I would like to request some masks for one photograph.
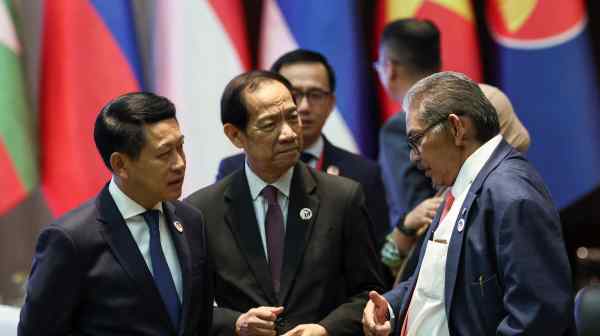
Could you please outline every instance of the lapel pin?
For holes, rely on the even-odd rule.
[[[338,167],[334,165],[330,165],[327,169],[327,171],[326,171],[328,174],[338,176],[339,174],[339,169]]]
[[[183,227],[182,223],[178,221],[174,221],[174,223],[173,224],[176,229],[179,233],[182,233],[183,231]]]
[[[458,221],[457,226],[457,228],[458,232],[462,232],[464,228],[465,222],[466,221],[462,218]]]
[[[308,208],[304,208],[302,209],[301,209],[299,214],[301,219],[304,220],[308,220],[312,218],[312,210]]]

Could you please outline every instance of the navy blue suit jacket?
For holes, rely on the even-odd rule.
[[[365,193],[367,210],[373,226],[368,229],[374,240],[377,251],[381,249],[387,235],[390,231],[388,207],[383,182],[378,164],[368,159],[332,145],[324,136],[323,163],[323,171],[326,172],[328,167],[335,166],[339,169],[339,175],[349,178],[361,184]],[[240,168],[244,166],[245,154],[241,153],[224,159],[220,163],[216,181],[218,181]]]
[[[31,273],[28,282],[26,300],[22,308],[18,330],[19,336],[90,335],[145,335],[149,336],[180,335],[207,335],[212,323],[214,272],[208,258],[205,228],[201,213],[197,210],[180,202],[164,202],[165,216],[181,267],[183,293],[181,322],[176,333],[152,276],[127,226],[106,186],[95,199],[70,212],[56,222],[44,228],[39,237]],[[185,231],[177,232],[171,224],[176,221],[182,223]]]
[[[447,259],[444,297],[450,335],[562,335],[572,325],[573,301],[571,275],[558,214],[542,179],[525,158],[503,140],[478,175],[469,190],[457,220],[465,220],[464,230],[459,232],[455,226],[449,245]],[[398,316],[395,331],[400,331],[423,259],[426,244],[421,250],[417,270],[410,279],[385,295]],[[439,223],[439,210],[427,234],[428,240]]]
[[[405,113],[401,111],[391,117],[382,128],[380,132],[380,140],[379,161],[386,190],[388,194],[388,198],[391,214],[391,223],[395,226],[397,222],[405,213],[410,211],[426,199],[433,196],[435,192],[430,179],[425,176],[410,159],[410,152],[406,136],[406,130]]]
[[[399,220],[403,220],[405,214],[411,211],[423,201],[436,193],[431,181],[410,159],[410,151],[407,143],[405,113],[401,111],[390,118],[382,128],[380,132],[380,143],[379,160],[390,209],[390,221],[393,226],[399,225]],[[405,263],[404,270],[400,279],[402,281],[406,280],[413,273],[418,261],[418,253],[411,253]],[[425,239],[423,235],[417,238],[414,250],[418,251],[423,244]]]

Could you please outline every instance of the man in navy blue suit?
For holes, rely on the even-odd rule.
[[[327,139],[322,133],[322,129],[327,119],[335,107],[335,75],[331,66],[323,55],[313,51],[298,49],[281,56],[272,66],[271,70],[280,74],[290,81],[293,87],[293,94],[302,124],[302,131],[304,139],[304,147],[301,159],[311,167],[333,175],[338,175],[347,177],[361,184],[365,193],[368,212],[373,224],[369,229],[374,241],[377,251],[381,248],[386,236],[390,231],[388,215],[388,208],[380,169],[377,163],[333,145]],[[223,159],[220,164],[217,179],[220,180],[235,171],[243,167],[245,157],[243,153]]]
[[[205,229],[202,213],[176,200],[181,194],[186,164],[183,148],[183,138],[176,116],[175,106],[166,98],[151,93],[139,92],[126,94],[115,99],[104,107],[97,117],[94,130],[94,139],[99,152],[112,177],[95,198],[75,209],[42,230],[39,236],[18,329],[18,336],[57,335],[138,335],[152,336],[179,335],[207,335],[211,328],[214,296],[213,289],[214,272],[208,259]]]
[[[477,84],[461,74],[444,71],[422,79],[409,90],[404,101],[410,158],[437,185],[449,187],[443,204],[438,211],[426,235],[426,242],[421,249],[418,264],[411,278],[383,296],[373,291],[363,313],[363,329],[367,335],[458,335],[563,335],[572,323],[572,282],[557,210],[541,177],[526,159],[502,138],[496,112]]]

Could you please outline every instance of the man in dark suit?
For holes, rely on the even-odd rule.
[[[376,253],[368,236],[369,218],[360,184],[345,178],[321,173],[299,161],[302,144],[301,121],[291,93],[292,85],[278,73],[254,71],[235,77],[226,87],[221,100],[221,116],[225,134],[235,146],[244,149],[247,159],[242,167],[213,185],[195,192],[185,201],[204,211],[210,252],[215,262],[217,274],[213,328],[216,335],[354,335],[361,332],[360,316],[370,289],[382,287],[377,267]]]
[[[399,111],[384,124],[380,132],[380,141],[379,162],[381,167],[391,213],[391,224],[397,228],[392,233],[400,255],[405,254],[414,246],[417,251],[424,241],[422,234],[431,223],[435,212],[442,200],[436,193],[436,188],[432,185],[431,180],[410,161],[406,133],[405,112]],[[433,22],[414,18],[407,18],[394,21],[386,25],[382,35],[379,51],[379,58],[375,65],[381,82],[392,99],[401,104],[408,89],[419,80],[441,70],[440,32]],[[507,97],[498,89],[489,85],[480,84],[480,88],[495,107],[500,120],[500,131],[507,142],[523,152],[529,147],[529,134],[516,115]],[[398,278],[402,281],[408,279],[416,266],[418,254],[411,252]]]
[[[183,136],[180,131],[173,104],[165,98],[149,93],[130,93],[117,98],[102,109],[96,120],[94,134],[96,145],[106,165],[113,174],[111,180],[94,199],[67,214],[44,229],[39,236],[18,329],[19,336],[42,335],[207,335],[212,319],[213,293],[213,272],[207,259],[207,245],[203,220],[198,210],[176,200],[180,196],[185,170],[185,158],[183,150]]]
[[[429,76],[413,85],[405,99],[407,134],[412,159],[436,185],[449,187],[444,204],[437,213],[427,234],[414,276],[383,296],[373,292],[363,314],[364,332],[369,335],[388,335],[392,330],[399,335],[563,335],[572,322],[573,295],[571,277],[558,214],[545,185],[536,171],[521,154],[505,142],[499,132],[498,115],[477,84],[461,74],[445,72]]]
[[[375,246],[378,251],[383,244],[386,236],[390,231],[388,208],[380,169],[376,162],[350,152],[335,146],[322,134],[322,130],[329,116],[335,107],[335,73],[325,57],[319,53],[307,50],[297,49],[281,56],[272,66],[271,70],[280,74],[290,81],[293,87],[293,94],[302,124],[302,130],[304,141],[301,159],[311,167],[330,174],[344,176],[360,183],[365,193],[367,207],[372,225],[369,229],[375,242]],[[243,166],[245,156],[243,153],[226,158],[220,163],[217,180],[221,179]]]

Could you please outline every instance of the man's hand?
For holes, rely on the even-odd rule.
[[[327,330],[322,326],[318,324],[300,324],[294,328],[283,335],[284,336],[327,336],[328,334]]]
[[[371,291],[369,294],[370,299],[367,303],[363,312],[363,316],[362,321],[364,334],[368,336],[388,336],[391,332],[391,325],[388,319],[389,313],[388,308],[389,304],[386,299],[375,291]]]
[[[283,307],[274,307],[260,306],[262,307],[253,308],[239,317],[236,322],[235,326],[237,335],[242,336],[275,336],[276,334],[274,321],[275,321],[277,317],[284,309]]]
[[[418,230],[418,234],[422,234],[425,230],[432,222],[437,210],[443,201],[443,197],[432,197],[427,199],[422,202],[405,216],[404,226],[408,228]]]

